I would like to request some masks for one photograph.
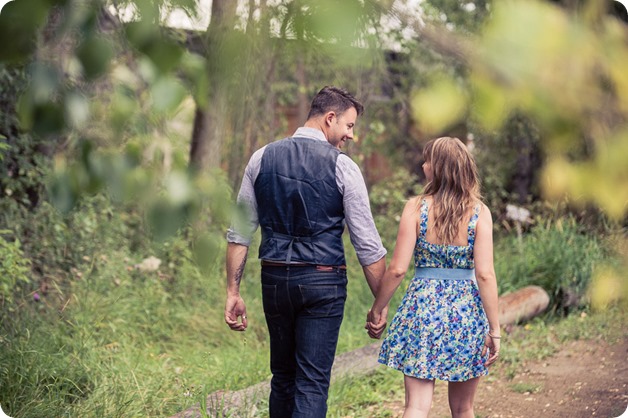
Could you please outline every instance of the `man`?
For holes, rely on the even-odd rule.
[[[264,311],[270,336],[270,364],[272,375],[269,406],[271,418],[296,417],[325,417],[330,376],[345,305],[347,277],[342,237],[345,221],[368,284],[374,296],[384,271],[386,251],[383,247],[372,217],[366,187],[358,166],[339,149],[353,136],[353,128],[364,107],[346,90],[326,86],[313,99],[307,121],[293,136],[270,144],[255,152],[247,165],[238,198],[250,211],[249,225],[232,226],[227,233],[227,293],[225,320],[232,330],[243,331],[247,328],[246,306],[239,293],[239,287],[246,261],[251,234],[260,226],[262,237],[259,252],[262,268],[262,291]]]

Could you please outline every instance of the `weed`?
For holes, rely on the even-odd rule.
[[[532,383],[528,383],[520,382],[518,383],[512,384],[509,386],[511,390],[518,393],[527,394],[539,392],[542,388],[542,385]]]

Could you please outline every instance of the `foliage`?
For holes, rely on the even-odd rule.
[[[17,366],[3,369],[0,380],[3,390],[0,401],[5,411],[12,416],[165,416],[181,411],[208,394],[218,390],[236,390],[268,378],[268,340],[261,302],[258,264],[250,263],[245,274],[242,292],[249,310],[249,329],[244,333],[229,332],[223,321],[224,285],[222,255],[209,269],[202,272],[196,265],[193,252],[183,235],[158,245],[152,253],[162,260],[160,267],[154,272],[140,270],[136,265],[150,253],[148,248],[135,252],[114,242],[101,243],[100,251],[76,269],[70,285],[43,296],[40,302],[25,298],[19,301],[24,305],[18,316],[4,318],[0,330],[0,364]],[[349,304],[356,308],[347,310],[344,338],[340,345],[344,351],[364,345],[368,339],[363,330],[364,311],[372,299],[359,269],[354,269],[351,280],[352,292]],[[38,376],[51,384],[42,387]],[[358,265],[354,254],[349,254],[352,263]],[[224,254],[224,248],[219,248],[217,254]],[[123,245],[123,237],[119,236],[118,243]]]
[[[534,201],[538,201],[541,196],[539,173],[543,160],[541,148],[541,138],[536,127],[529,118],[522,115],[512,115],[498,132],[487,132],[478,126],[473,135],[473,151],[478,167],[482,184],[482,191],[485,202],[494,210],[501,210],[505,204],[512,203],[520,205],[524,205]]]
[[[628,80],[625,69],[628,64],[628,50],[625,43],[626,27],[615,17],[605,14],[604,2],[583,1],[582,12],[575,16],[547,2],[509,1],[497,3],[480,36],[467,43],[455,37],[448,38],[451,44],[443,49],[454,50],[454,42],[461,42],[456,52],[466,60],[469,68],[463,84],[448,76],[439,78],[413,99],[415,116],[424,130],[439,132],[465,120],[474,121],[485,131],[499,130],[513,114],[525,115],[536,127],[544,155],[541,183],[543,196],[558,201],[566,199],[572,204],[584,207],[589,204],[597,206],[611,219],[621,223],[628,213],[628,189],[626,185],[628,146]],[[625,266],[608,269],[600,282],[618,284],[624,296],[628,294],[628,287],[622,277]],[[421,111],[429,101],[432,111],[423,115]],[[604,306],[603,298],[598,301]]]
[[[622,40],[626,30],[616,19],[602,15],[602,3],[588,2],[588,13],[582,18],[571,16],[556,7],[540,2],[509,1],[497,4],[493,15],[480,37],[469,46],[469,64],[468,91],[461,91],[454,99],[443,96],[439,105],[441,114],[459,104],[460,100],[467,104],[468,113],[459,111],[458,116],[437,125],[442,128],[467,115],[488,130],[501,127],[513,112],[519,111],[531,118],[538,127],[546,152],[551,155],[545,174],[545,190],[549,196],[557,197],[568,191],[573,198],[581,202],[595,202],[614,218],[619,220],[625,213],[626,196],[609,195],[606,190],[625,190],[620,179],[625,166],[613,158],[625,158],[626,89],[621,87],[626,83],[624,68],[627,52]],[[584,138],[587,147],[585,153],[573,154],[573,143],[579,143]],[[536,30],[531,34],[521,28],[532,27]],[[429,89],[417,98],[430,96]],[[439,91],[441,84],[436,84],[431,88]],[[602,106],[608,99],[613,106]],[[446,85],[452,85],[453,81],[445,81]],[[600,108],[609,116],[601,115]],[[548,45],[546,39],[554,40]]]
[[[609,251],[599,238],[586,232],[573,217],[553,219],[536,219],[535,225],[521,238],[511,235],[498,241],[495,251],[495,266],[500,294],[514,291],[528,285],[538,285],[545,289],[550,296],[550,311],[560,313],[559,308],[568,309],[569,303],[578,305],[577,300],[586,297],[587,290],[597,269],[609,260]],[[568,300],[576,297],[576,301]]]
[[[50,166],[49,156],[56,143],[56,138],[45,139],[34,137],[20,128],[17,109],[18,100],[28,84],[28,74],[22,66],[0,66],[0,140],[0,162],[0,197],[13,200],[28,207],[36,205],[40,201],[43,190],[42,179]]]
[[[4,236],[12,236],[11,231],[7,230],[0,230],[0,310],[4,310],[6,306],[10,311],[14,310],[13,303],[13,294],[19,286],[30,283],[30,260],[24,257],[20,241],[14,238],[9,242]]]
[[[424,6],[427,16],[433,20],[442,22],[452,29],[463,32],[477,33],[488,18],[491,7],[492,1],[488,0],[478,0],[465,3],[454,0],[426,0]]]
[[[25,416],[34,417],[50,417],[52,411],[58,411],[53,416],[60,416],[66,405],[78,404],[90,395],[96,383],[94,374],[90,372],[81,356],[83,352],[67,329],[60,328],[53,333],[48,332],[50,326],[40,315],[33,318],[21,317],[24,322],[19,322],[22,326],[12,326],[5,322],[0,337],[1,357],[0,370],[0,383],[3,389],[0,401],[4,411],[15,417]]]
[[[398,223],[406,203],[409,199],[416,196],[422,192],[423,187],[418,178],[402,168],[395,171],[392,177],[383,182],[377,184],[373,186],[369,193],[371,208],[376,223],[381,230],[383,242],[394,243],[396,236]]]

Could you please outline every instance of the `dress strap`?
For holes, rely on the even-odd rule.
[[[473,246],[475,240],[476,228],[479,217],[479,213],[481,208],[481,204],[477,203],[474,207],[473,212],[468,225],[468,245]]]
[[[427,231],[428,217],[428,207],[427,200],[423,197],[421,201],[420,214],[420,237],[424,239],[425,239]]]

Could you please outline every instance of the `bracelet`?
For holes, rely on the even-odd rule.
[[[494,339],[499,339],[502,337],[498,336],[493,336],[490,332],[488,333],[489,337],[490,337]]]

